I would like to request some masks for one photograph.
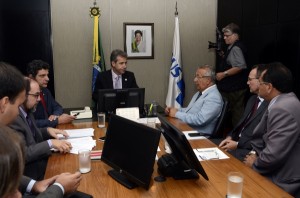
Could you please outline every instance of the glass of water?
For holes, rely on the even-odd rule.
[[[82,173],[87,173],[91,171],[91,160],[90,155],[91,151],[87,149],[82,149],[84,150],[79,150],[78,152],[79,158],[78,156],[79,160],[79,171]]]
[[[229,172],[228,175],[227,192],[227,198],[240,198],[242,197],[243,179],[243,174],[239,172]]]

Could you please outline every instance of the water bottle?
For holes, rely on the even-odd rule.
[[[152,116],[156,117],[157,115],[157,111],[158,103],[154,101],[152,103]]]

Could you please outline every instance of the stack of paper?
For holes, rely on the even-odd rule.
[[[77,154],[79,150],[84,149],[92,150],[93,147],[96,146],[96,140],[93,140],[92,136],[94,136],[94,129],[92,128],[85,128],[83,129],[75,129],[65,130],[68,134],[69,136],[66,140],[60,133],[59,136],[60,139],[64,139],[72,144],[72,148],[70,152],[70,153]]]
[[[229,158],[228,156],[219,149],[216,147],[212,147],[214,148],[205,148],[197,149],[193,149],[199,161],[210,160],[214,160],[225,159]]]

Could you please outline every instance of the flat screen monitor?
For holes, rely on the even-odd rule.
[[[158,172],[163,176],[171,176],[176,179],[188,179],[199,178],[198,173],[202,175],[208,181],[208,177],[205,171],[201,165],[194,152],[191,146],[183,133],[168,121],[165,115],[158,114],[158,117],[161,122],[161,125],[160,129],[162,133],[169,145],[173,153],[163,155],[158,161]]]
[[[141,186],[148,190],[154,168],[155,159],[160,138],[160,131],[116,115],[112,114],[109,123],[102,153],[101,160],[113,168],[107,173],[123,185],[130,189],[137,186]]]
[[[140,112],[141,117],[142,116],[144,111],[144,106],[145,88],[129,88],[125,89],[99,89],[97,92],[97,98],[98,96],[97,105],[97,111],[100,112],[105,112],[108,116],[108,118],[110,114],[115,114],[117,108],[134,107],[138,107]]]

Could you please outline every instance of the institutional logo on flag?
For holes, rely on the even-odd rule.
[[[182,107],[184,98],[184,85],[182,69],[181,60],[180,40],[179,29],[179,20],[177,14],[175,17],[175,26],[173,42],[173,51],[172,55],[170,71],[169,80],[168,92],[166,100],[166,105],[169,107],[173,107],[178,108]]]

